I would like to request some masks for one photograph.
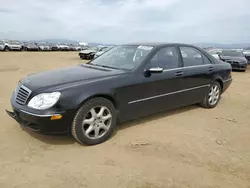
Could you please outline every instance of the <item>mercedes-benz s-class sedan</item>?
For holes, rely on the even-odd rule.
[[[23,126],[34,131],[48,134],[70,132],[77,141],[82,144],[92,145],[102,143],[110,137],[115,129],[118,123],[149,115],[155,113],[166,110],[193,104],[199,104],[206,108],[213,108],[218,104],[221,94],[226,91],[232,82],[231,73],[231,65],[216,59],[205,51],[194,46],[183,44],[131,44],[125,45],[117,46],[100,56],[86,64],[81,64],[71,67],[33,74],[21,79],[11,97],[11,103],[14,111],[7,111],[9,115],[19,122]]]

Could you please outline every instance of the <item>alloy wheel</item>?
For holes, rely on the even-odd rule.
[[[110,128],[112,121],[112,116],[110,111],[107,107],[103,106],[98,106],[90,109],[86,115],[82,123],[82,128],[84,135],[90,139],[98,139],[102,137],[107,133]]]
[[[210,105],[214,105],[218,102],[220,95],[220,89],[217,85],[213,85],[210,89],[208,96],[208,101]]]

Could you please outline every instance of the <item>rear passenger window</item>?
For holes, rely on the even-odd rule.
[[[179,57],[177,51],[175,47],[167,47],[160,49],[153,57],[149,63],[150,67],[160,67],[164,69],[171,69],[178,68],[179,66]]]
[[[184,63],[184,67],[192,66],[203,65],[203,59],[202,55],[200,51],[194,48],[190,47],[180,47],[181,53],[183,60]]]

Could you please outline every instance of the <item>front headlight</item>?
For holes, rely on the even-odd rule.
[[[51,107],[59,100],[61,93],[59,92],[54,92],[52,93],[42,93],[35,96],[29,101],[28,106],[28,107],[36,109],[41,110],[47,109]]]

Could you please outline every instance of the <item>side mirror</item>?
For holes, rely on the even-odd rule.
[[[159,67],[154,67],[152,68],[151,68],[148,70],[150,74],[151,73],[162,73],[163,72],[163,68]]]

